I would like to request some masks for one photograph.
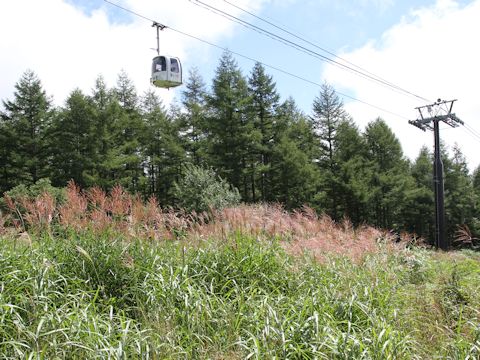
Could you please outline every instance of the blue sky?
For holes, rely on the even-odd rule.
[[[406,89],[429,99],[458,98],[457,115],[480,133],[480,124],[476,124],[480,111],[476,95],[476,86],[480,81],[477,65],[480,61],[477,36],[480,31],[480,0],[461,1],[447,0],[336,0],[230,0],[235,4],[297,34],[353,63]],[[149,88],[150,59],[155,55],[155,32],[149,22],[99,0],[18,0],[0,2],[0,31],[10,36],[0,39],[0,53],[9,55],[0,57],[0,99],[11,99],[15,83],[26,69],[34,70],[59,106],[76,86],[89,94],[97,76],[102,73],[109,86],[114,86],[118,74],[122,68],[133,80],[140,94]],[[389,111],[385,112],[344,97],[346,108],[361,128],[379,116],[385,119],[400,139],[407,156],[413,159],[422,145],[432,146],[433,137],[409,126],[407,120],[417,118],[413,107],[423,105],[424,101],[401,95],[258,34],[194,4],[196,0],[111,0],[142,15],[224,47],[318,83],[329,81],[340,93],[355,97]],[[222,51],[167,29],[161,35],[161,51],[181,57],[186,74],[193,65],[200,69],[209,86]],[[319,91],[319,87],[267,68],[277,84],[277,88],[283,99],[292,96],[303,111],[310,113],[313,100]],[[461,128],[445,132],[446,143],[459,143],[473,169],[480,161],[476,154],[480,139]],[[201,0],[211,5],[283,36],[288,36],[231,6],[223,0]],[[155,90],[166,104],[180,98],[180,90]],[[236,56],[245,76],[251,71],[254,63]]]

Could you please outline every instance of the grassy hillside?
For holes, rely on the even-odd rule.
[[[110,196],[98,192],[82,193],[71,187],[67,202],[60,206],[46,198],[9,204],[17,210],[2,218],[2,234],[0,243],[0,353],[2,358],[53,358],[236,359],[250,358],[327,359],[475,359],[480,357],[480,255],[470,251],[439,253],[420,248],[408,248],[373,228],[352,229],[348,223],[334,224],[327,218],[317,217],[311,210],[290,214],[275,206],[246,206],[225,210],[209,216],[183,216],[172,211],[162,212],[152,203],[144,205],[119,190]]]

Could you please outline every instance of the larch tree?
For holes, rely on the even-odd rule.
[[[195,165],[199,165],[205,161],[205,149],[206,145],[205,120],[207,116],[206,99],[206,85],[197,68],[192,68],[189,73],[189,76],[185,85],[185,90],[182,91],[182,102],[185,112],[180,115],[180,128],[184,146],[189,160]]]
[[[86,179],[93,172],[94,164],[96,160],[97,144],[98,139],[95,132],[95,122],[96,118],[95,108],[92,100],[81,92],[81,90],[76,89],[69,96],[64,107],[58,113],[48,131],[51,151],[51,163],[52,185],[60,187],[66,186],[69,180],[73,180],[82,187],[89,185]]]
[[[323,188],[327,196],[324,198],[327,202],[324,206],[327,212],[334,220],[338,220],[339,216],[339,180],[338,176],[339,170],[335,155],[337,148],[337,132],[340,122],[348,118],[346,111],[344,110],[342,102],[336,93],[333,87],[325,83],[322,86],[319,95],[314,99],[313,106],[313,113],[311,117],[312,124],[319,141],[320,157],[318,160],[318,164],[321,170],[323,181]]]
[[[474,226],[472,230],[473,231],[474,231],[477,238],[480,238],[480,165],[475,168],[475,169],[472,175],[472,182],[474,191],[475,199],[474,220],[473,218]]]
[[[445,189],[445,214],[447,229],[447,235],[453,238],[460,226],[466,225],[472,228],[475,209],[475,193],[472,178],[470,175],[466,159],[459,146],[455,144],[452,149],[452,157],[444,157]]]
[[[141,190],[143,173],[140,143],[140,139],[145,128],[140,115],[138,104],[138,97],[135,87],[124,71],[118,75],[117,84],[114,91],[117,100],[122,110],[119,115],[115,120],[113,128],[113,142],[114,146],[110,149],[113,166],[116,170],[115,181],[127,189],[133,192]]]
[[[318,177],[318,169],[311,163],[311,159],[298,146],[292,139],[285,135],[280,140],[274,147],[272,155],[272,171],[275,179],[272,183],[272,193],[275,196],[274,200],[280,202],[289,209],[299,208],[305,205],[311,205],[314,196],[316,192],[316,185]]]
[[[293,99],[289,98],[277,108],[276,120],[273,126],[273,144],[270,174],[271,184],[268,190],[268,200],[280,202],[290,209],[305,205],[314,206],[314,197],[318,196],[318,185],[319,173],[318,168],[314,162],[316,151],[315,138],[311,124],[305,115],[297,107]]]
[[[369,205],[370,209],[369,218],[369,223],[386,228],[392,228],[397,229],[402,227],[404,223],[403,215],[403,211],[405,204],[406,192],[412,185],[412,180],[408,170],[408,163],[404,156],[399,140],[388,126],[384,120],[379,118],[368,124],[364,134],[366,140],[367,150],[367,157],[370,161],[371,171]]]
[[[96,80],[91,97],[95,111],[94,130],[96,147],[94,168],[90,174],[86,178],[89,186],[99,186],[106,190],[111,189],[116,183],[118,178],[118,174],[121,170],[121,165],[116,163],[116,155],[115,151],[118,122],[124,111],[116,99],[115,90],[108,88],[102,76],[99,76]]]
[[[257,197],[255,191],[257,181],[260,192],[259,200],[264,201],[267,199],[267,187],[271,186],[270,172],[274,135],[274,125],[276,121],[276,111],[279,105],[279,101],[280,97],[276,90],[276,86],[271,75],[266,74],[265,69],[262,64],[257,62],[252,70],[248,80],[249,88],[249,93],[251,97],[251,111],[255,129],[259,132],[260,140],[254,147],[253,152],[254,159],[251,164],[252,201],[256,201]]]
[[[250,98],[248,92],[247,82],[231,53],[227,51],[222,55],[213,80],[212,93],[208,98],[209,116],[207,123],[208,139],[209,144],[208,153],[210,163],[218,170],[220,176],[240,190],[243,200],[247,201],[251,199],[249,180],[247,175],[248,163],[248,155],[251,150],[253,127],[249,115]]]
[[[2,146],[6,146],[2,153],[4,188],[20,184],[33,184],[43,177],[48,177],[48,151],[46,137],[46,130],[50,124],[54,112],[51,105],[51,101],[47,96],[39,79],[33,71],[28,70],[24,73],[19,81],[15,86],[14,99],[3,101],[4,111],[2,111],[2,127],[8,137],[3,136]]]
[[[409,231],[428,240],[433,243],[435,235],[434,231],[435,219],[435,206],[433,182],[433,154],[424,145],[421,149],[417,157],[411,167],[411,173],[415,183],[415,187],[410,192],[407,199],[408,203],[405,209],[406,223],[407,221]]]
[[[369,186],[369,181],[372,176],[370,162],[367,157],[367,145],[358,128],[351,119],[345,119],[338,124],[336,134],[336,150],[334,157],[338,168],[337,181],[339,191],[338,196],[338,214],[350,219],[356,226],[367,220],[367,207],[370,199]]]
[[[19,180],[17,174],[15,147],[14,129],[7,116],[0,112],[0,193],[10,190],[14,186],[19,184]]]
[[[174,201],[173,188],[174,181],[177,181],[181,173],[182,164],[185,162],[185,151],[181,145],[177,124],[173,120],[166,111],[161,101],[153,91],[148,91],[142,98],[142,116],[145,128],[144,134],[142,138],[142,151],[144,155],[143,167],[145,168],[147,175],[147,191],[145,195],[153,195],[163,204],[172,205]]]

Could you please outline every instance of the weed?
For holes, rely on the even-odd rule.
[[[22,217],[26,223],[28,241],[18,241],[18,234],[0,236],[0,352],[4,358],[190,358],[360,359],[479,358],[480,265],[478,255],[472,251],[440,254],[425,249],[405,248],[391,242],[381,231],[368,227],[354,229],[348,221],[337,224],[307,208],[290,214],[277,205],[242,206],[215,211],[206,220],[200,215],[160,208],[153,198],[146,204],[117,188],[110,195],[96,188],[84,192],[71,183],[66,192],[67,201],[49,212],[51,206],[23,207]],[[37,223],[48,227],[50,231],[38,231]],[[13,208],[20,205],[12,200]]]

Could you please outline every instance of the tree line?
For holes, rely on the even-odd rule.
[[[191,70],[181,93],[181,99],[166,109],[158,95],[151,89],[140,96],[125,71],[119,74],[116,85],[110,89],[99,75],[89,95],[76,88],[70,93],[63,106],[55,108],[34,71],[26,71],[15,86],[13,99],[3,101],[3,108],[0,112],[0,192],[5,192],[20,184],[30,185],[46,178],[56,187],[63,187],[72,179],[81,187],[99,186],[107,191],[117,184],[146,198],[154,195],[164,207],[178,204],[174,190],[175,184],[184,176],[185,164],[212,169],[239,191],[243,202],[280,202],[289,210],[306,205],[331,216],[336,222],[348,217],[355,226],[365,223],[384,228],[409,231],[429,239],[434,237],[434,197],[432,181],[432,152],[423,147],[414,162],[406,158],[400,143],[384,119],[373,119],[361,132],[331,85],[325,83],[313,101],[311,113],[307,114],[300,110],[291,96],[282,102],[273,78],[260,63],[255,64],[250,73],[245,77],[231,53],[226,52],[221,56],[209,89],[197,68]],[[470,173],[464,156],[457,145],[448,153],[444,146],[442,150],[445,170],[446,215],[449,235],[454,236],[459,226],[466,225],[475,233],[479,231],[480,168]]]

